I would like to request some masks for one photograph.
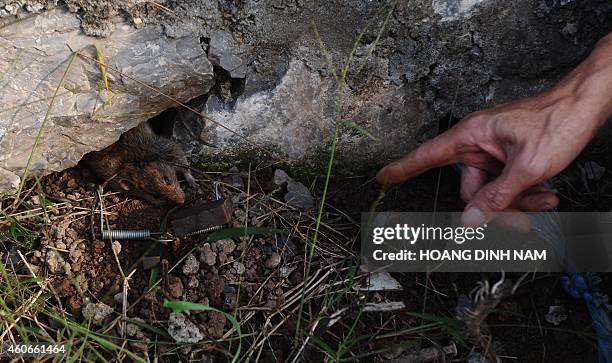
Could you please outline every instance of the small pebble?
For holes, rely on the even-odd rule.
[[[83,315],[86,320],[90,320],[95,325],[101,326],[106,318],[114,312],[113,308],[105,304],[100,302],[101,303],[88,303],[84,306],[83,311]]]
[[[236,246],[235,242],[231,239],[223,239],[225,240],[220,240],[215,242],[218,251],[222,251],[226,254],[229,254],[235,250]]]
[[[121,291],[113,296],[113,300],[115,304],[121,305],[123,302],[123,294]]]
[[[269,269],[273,269],[277,267],[280,263],[281,261],[281,257],[278,253],[274,252],[265,262],[265,267]]]
[[[234,262],[234,267],[236,271],[237,274],[240,274],[244,273],[245,269],[245,267],[242,263],[238,262]]]
[[[199,285],[199,279],[195,276],[190,276],[189,279],[187,286],[190,288],[197,288]]]
[[[200,250],[201,251],[200,256],[200,260],[205,263],[209,266],[214,266],[216,262],[216,256],[214,252],[213,252],[210,244],[209,243],[205,243]]]
[[[197,273],[199,269],[200,265],[199,262],[193,254],[189,254],[183,263],[182,272],[186,275],[193,275]]]
[[[169,277],[168,288],[169,292],[171,296],[177,299],[181,298],[183,294],[184,289],[183,284],[180,278],[176,276],[171,276]]]

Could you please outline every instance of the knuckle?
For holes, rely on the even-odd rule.
[[[484,201],[489,209],[493,211],[500,211],[506,208],[510,204],[512,197],[512,193],[508,189],[501,187],[485,187],[483,191]]]
[[[473,127],[482,126],[482,123],[486,117],[484,113],[484,111],[476,111],[465,116],[458,125],[462,125],[464,127],[469,128]]]

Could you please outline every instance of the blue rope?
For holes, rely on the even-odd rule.
[[[583,299],[586,303],[593,322],[593,325],[597,335],[598,350],[600,363],[608,363],[612,362],[612,322],[610,319],[610,313],[612,309],[607,295],[601,291],[599,287],[601,280],[596,273],[578,273],[574,272],[562,277],[561,282],[566,292],[571,296],[577,299]]]
[[[612,363],[612,322],[609,315],[612,311],[608,296],[600,289],[601,280],[597,274],[592,272],[584,273],[577,272],[575,267],[570,260],[567,267],[567,275],[561,277],[561,282],[564,289],[571,297],[585,301],[590,314],[597,337],[599,363]],[[559,216],[556,211],[531,213],[530,212],[529,217],[532,223],[533,228],[538,235],[550,242],[557,248],[559,255],[564,256],[565,252],[566,241],[562,233]]]

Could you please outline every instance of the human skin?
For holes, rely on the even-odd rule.
[[[401,159],[390,163],[378,172],[377,179],[382,184],[397,184],[433,168],[456,163],[464,164],[461,175],[461,197],[467,204],[462,216],[463,224],[471,226],[480,225],[490,220],[494,212],[507,211],[535,211],[555,208],[559,199],[541,184],[564,169],[583,149],[603,123],[612,116],[612,32],[599,41],[589,56],[555,86],[537,95],[490,109],[471,113],[446,132],[424,143]]]

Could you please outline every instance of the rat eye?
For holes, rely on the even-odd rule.
[[[166,176],[164,176],[163,179],[164,179],[164,183],[167,184],[172,184],[171,179]]]

